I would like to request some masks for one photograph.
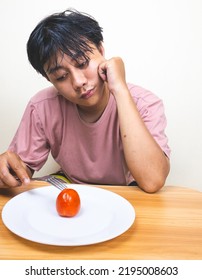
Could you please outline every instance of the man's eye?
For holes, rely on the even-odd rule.
[[[89,62],[90,61],[86,60],[78,64],[79,69],[80,68],[84,68],[88,66]]]
[[[68,75],[68,73],[65,73],[65,74],[61,76],[56,79],[58,81],[62,81],[66,79]]]

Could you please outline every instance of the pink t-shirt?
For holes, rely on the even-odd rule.
[[[71,103],[58,93],[54,87],[50,87],[39,92],[30,100],[25,111],[18,129],[10,145],[9,149],[17,153],[26,164],[35,170],[39,170],[45,163],[50,152],[55,160],[70,180],[74,183],[126,185],[135,180],[131,175],[125,162],[119,128],[119,124],[115,99],[111,94],[108,104],[99,120],[94,123],[87,123],[80,118],[76,105]],[[151,92],[140,87],[129,84],[127,84],[143,120],[156,141],[167,156],[171,156],[167,138],[164,131],[166,127],[166,121],[163,104],[161,100]]]

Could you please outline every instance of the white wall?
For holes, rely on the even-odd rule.
[[[119,55],[125,60],[128,81],[138,84],[151,90],[164,100],[168,123],[167,132],[172,151],[171,162],[171,171],[166,184],[182,185],[202,190],[202,144],[201,140],[202,134],[202,111],[201,107],[202,97],[202,0],[196,0],[127,0],[123,1],[65,0],[36,0],[32,1],[22,0],[1,0],[0,5],[0,82],[1,86],[0,117],[0,154],[6,149],[18,125],[25,107],[31,96],[37,91],[49,84],[30,67],[26,54],[26,44],[29,34],[41,18],[53,12],[61,11],[69,7],[73,7],[79,10],[93,15],[104,29],[105,46],[107,57]],[[55,170],[56,166],[51,158],[48,163],[39,174],[43,174]]]

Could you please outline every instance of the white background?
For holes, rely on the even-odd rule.
[[[202,190],[202,124],[202,111],[201,107],[202,93],[202,0],[136,0],[114,1],[104,0],[100,1],[90,0],[36,0],[32,1],[22,0],[0,0],[0,86],[0,154],[6,150],[18,126],[28,100],[40,89],[50,85],[45,79],[36,73],[28,63],[26,52],[26,43],[31,32],[38,22],[44,17],[54,12],[58,12],[70,7],[89,13],[97,19],[104,30],[104,44],[106,52],[106,58],[113,56],[121,56],[125,62],[128,81],[142,86],[152,91],[163,99],[165,107],[168,123],[166,132],[169,138],[169,144],[172,150],[171,161],[171,171],[166,184],[185,186]],[[48,162],[38,175],[54,171],[56,166],[51,157]]]

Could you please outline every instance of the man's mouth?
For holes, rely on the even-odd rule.
[[[79,98],[83,99],[87,99],[91,97],[94,93],[93,89],[89,90],[84,93],[80,95],[82,96]]]

